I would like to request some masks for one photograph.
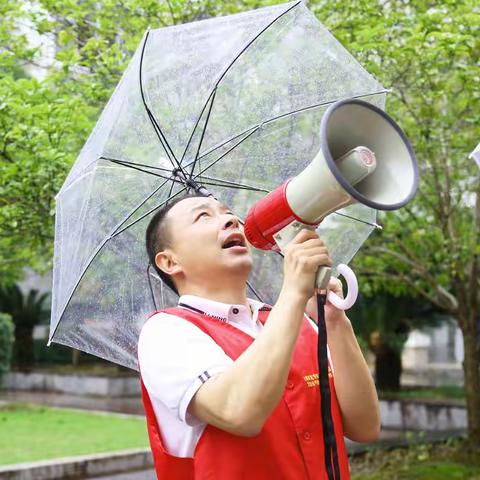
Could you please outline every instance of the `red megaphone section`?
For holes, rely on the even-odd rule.
[[[273,235],[292,222],[296,220],[303,223],[307,223],[295,214],[288,203],[286,195],[287,186],[290,180],[288,180],[262,199],[255,203],[248,211],[244,224],[244,232],[246,237],[250,244],[259,249],[266,250],[279,250],[275,241]]]

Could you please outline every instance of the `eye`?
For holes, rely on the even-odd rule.
[[[197,215],[198,216],[194,219],[197,220],[203,216],[203,215],[207,215],[207,216],[209,215],[207,211],[202,211]]]

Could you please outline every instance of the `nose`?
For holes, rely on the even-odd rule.
[[[224,216],[226,216],[226,217],[223,221],[223,229],[230,229],[228,228],[238,229],[240,224],[238,217],[234,215],[229,214]]]

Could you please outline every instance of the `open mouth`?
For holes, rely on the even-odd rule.
[[[222,245],[222,249],[226,249],[236,247],[246,247],[243,237],[239,236],[234,236],[236,237],[231,237],[226,239],[225,243]]]

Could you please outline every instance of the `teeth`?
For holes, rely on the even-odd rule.
[[[225,244],[223,248],[229,248],[235,246],[243,246],[243,243],[239,240],[234,240]]]

